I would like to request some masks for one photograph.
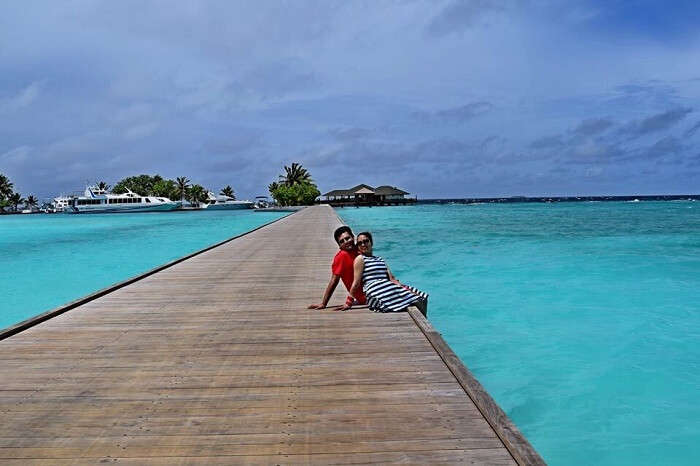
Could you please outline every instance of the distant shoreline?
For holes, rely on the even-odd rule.
[[[687,200],[700,200],[700,194],[691,194],[689,195],[638,195],[616,196],[558,196],[528,197],[524,196],[504,197],[478,198],[456,198],[434,199],[421,199],[417,200],[416,204],[448,204],[452,203],[459,204],[498,203],[543,203],[566,202],[586,202],[633,201],[664,201]]]

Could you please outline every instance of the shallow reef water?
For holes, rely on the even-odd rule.
[[[423,205],[396,207],[336,209],[338,214],[357,232],[367,229],[375,235],[374,253],[385,258],[398,279],[431,293],[428,317],[458,355],[541,454],[551,465],[692,465],[700,458],[700,274],[700,202],[673,202],[587,202],[540,204]]]
[[[251,210],[162,212],[125,214],[86,214],[16,215],[0,216],[0,328],[4,328],[48,310],[223,240],[250,230],[284,215],[276,212],[255,212]]]

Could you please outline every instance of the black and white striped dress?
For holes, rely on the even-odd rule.
[[[364,256],[364,268],[362,277],[363,285],[363,290],[367,298],[367,302],[369,309],[375,312],[393,312],[405,310],[408,306],[420,301],[428,298],[427,294],[414,288],[406,286],[401,286],[389,280],[388,271],[385,261],[381,257],[373,256]]]

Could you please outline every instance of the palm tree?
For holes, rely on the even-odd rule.
[[[8,199],[13,192],[13,185],[8,178],[4,175],[0,173],[0,200],[4,199]]]
[[[196,184],[190,187],[188,191],[188,199],[190,203],[196,206],[203,202],[207,199],[207,190],[200,185]]]
[[[25,205],[26,208],[32,210],[36,207],[38,206],[38,200],[35,196],[31,195],[29,195],[27,199],[24,201]]]
[[[181,201],[184,201],[188,190],[190,181],[188,178],[184,177],[178,177],[177,179],[176,177],[177,193],[181,199]]]
[[[297,184],[310,183],[313,181],[308,171],[299,164],[295,162],[296,163],[292,163],[291,167],[283,166],[286,173],[285,175],[280,175],[279,177],[283,184],[287,186],[291,186]]]
[[[96,186],[99,190],[107,191],[110,187],[111,186],[104,181],[100,181]]]
[[[12,205],[14,211],[17,211],[19,205],[25,202],[25,199],[20,195],[22,194],[16,192],[11,194],[8,198],[10,205]]]
[[[234,200],[236,199],[235,193],[233,189],[229,184],[225,188],[221,189],[220,194],[221,195],[231,198]]]

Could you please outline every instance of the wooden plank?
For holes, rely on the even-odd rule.
[[[511,454],[409,313],[375,314],[363,307],[344,312],[307,310],[306,305],[317,301],[328,280],[330,260],[336,250],[331,233],[340,224],[337,215],[326,206],[304,210],[100,296],[0,341],[0,458],[3,464],[76,464],[102,462],[137,464],[280,464],[396,462],[514,464]],[[342,303],[346,294],[338,290],[333,302]]]
[[[154,268],[148,271],[92,293],[88,295],[20,322],[4,329],[0,330],[0,341],[32,327],[78,307],[136,282],[179,263],[229,242],[239,237],[246,235],[277,221],[275,220],[240,235],[235,236],[212,245],[195,252]]]

